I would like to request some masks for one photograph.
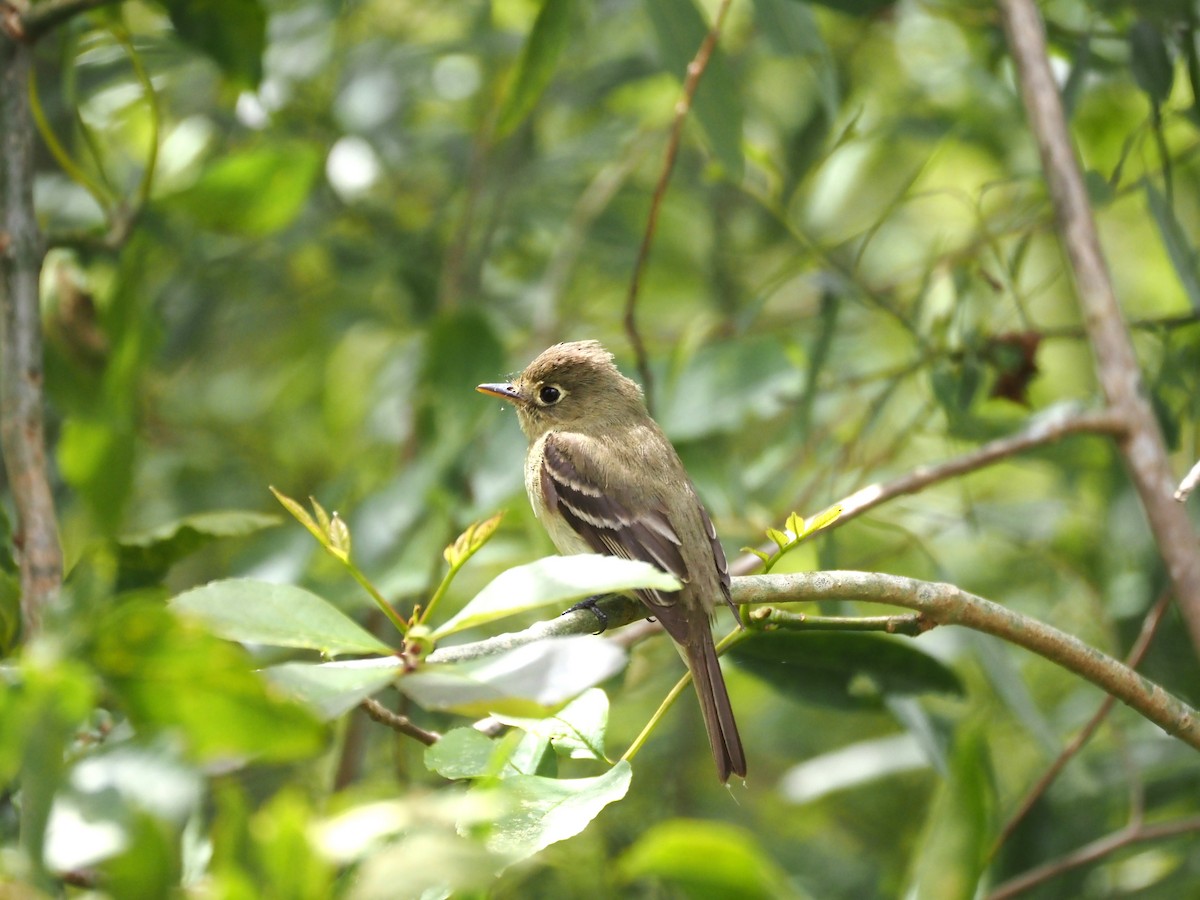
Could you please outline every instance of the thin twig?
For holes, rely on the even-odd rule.
[[[963,455],[940,463],[919,467],[893,481],[864,487],[833,505],[842,507],[841,515],[829,528],[839,527],[879,505],[900,496],[918,492],[934,484],[975,471],[1019,453],[1057,441],[1069,435],[1088,433],[1118,435],[1122,433],[1123,421],[1117,416],[1108,412],[1079,412],[1065,409],[1054,414],[1044,414],[1034,419],[1027,428],[1015,434],[993,441]],[[761,566],[761,559],[751,554],[746,554],[733,560],[729,569],[735,574],[747,574]],[[771,549],[774,545],[764,544],[764,548]]]
[[[1027,793],[1001,830],[990,851],[989,858],[994,857],[1016,828],[1069,762],[1091,738],[1105,720],[1115,703],[1115,696],[1108,694],[1091,718],[1080,730]],[[1138,637],[1126,658],[1125,663],[1130,669],[1136,669],[1145,655],[1170,603],[1170,593],[1165,590],[1145,618]]]
[[[1173,591],[1196,650],[1200,652],[1200,544],[1184,509],[1172,500],[1174,482],[1164,441],[1153,411],[1141,388],[1141,377],[1130,336],[1122,317],[1094,223],[1082,174],[1069,135],[1058,88],[1048,61],[1044,28],[1033,0],[999,0],[999,9],[1016,68],[1023,101],[1037,145],[1094,356],[1097,379],[1112,410],[1126,422],[1126,436],[1118,443],[1171,580]]]
[[[731,0],[722,0],[711,27],[693,59],[688,65],[681,95],[675,106],[673,121],[663,164],[647,216],[647,224],[634,266],[625,305],[624,326],[635,354],[638,369],[648,406],[653,409],[652,379],[646,349],[636,323],[637,300],[641,278],[655,234],[659,214],[677,157],[686,118],[691,108],[700,79],[708,65],[717,44]]]
[[[441,739],[441,735],[436,732],[425,730],[416,725],[407,717],[389,710],[376,700],[372,698],[366,698],[359,704],[371,719],[392,729],[413,738],[426,746],[431,746]]]
[[[1131,845],[1200,831],[1200,816],[1146,825],[1142,824],[1128,826],[1090,843],[1069,854],[1040,866],[1002,884],[986,896],[988,900],[1007,900],[1048,881],[1066,872],[1094,862],[1118,850]]]

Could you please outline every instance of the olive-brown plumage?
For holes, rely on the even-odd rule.
[[[674,448],[647,411],[640,386],[618,372],[611,355],[595,340],[554,345],[542,353],[511,383],[479,385],[479,391],[511,401],[530,446],[526,461],[526,488],[534,509],[561,553],[593,552],[647,561],[676,576],[684,585],[678,592],[647,590],[635,592],[680,648],[692,676],[721,782],[733,775],[746,776],[746,761],[711,635],[711,619],[718,599],[737,612],[731,601],[727,561],[712,524]]]

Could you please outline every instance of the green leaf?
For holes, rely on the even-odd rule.
[[[211,583],[176,596],[169,604],[177,613],[199,619],[214,632],[231,640],[277,646],[313,649],[330,656],[349,653],[389,654],[393,650],[323,599],[301,588],[246,579],[230,579]]]
[[[1200,273],[1197,266],[1198,259],[1195,247],[1177,218],[1174,210],[1165,197],[1150,180],[1144,182],[1150,212],[1157,226],[1165,248],[1177,275],[1194,310],[1200,313]]]
[[[684,896],[709,898],[730,897],[770,900],[801,896],[790,887],[787,875],[774,861],[753,833],[741,827],[715,821],[672,819],[655,825],[641,835],[637,841],[618,861],[622,881],[630,882],[648,878],[661,879],[679,888]]]
[[[1155,106],[1161,106],[1169,97],[1174,79],[1174,68],[1163,35],[1156,26],[1144,19],[1139,19],[1131,28],[1129,33],[1131,70],[1138,85],[1149,97]]]
[[[181,734],[192,757],[203,762],[245,760],[282,761],[306,758],[318,753],[325,744],[325,729],[306,708],[277,696],[254,670],[246,651],[186,623],[156,603],[127,602],[114,609],[96,625],[89,657],[144,741],[161,734]]]
[[[178,210],[189,216],[200,226],[214,231],[250,237],[265,237],[283,229],[294,221],[305,205],[321,166],[322,157],[314,146],[298,143],[284,143],[225,154],[210,165],[193,185],[163,200],[164,205]]]
[[[592,635],[548,639],[519,647],[501,654],[472,662],[449,664],[430,664],[401,680],[397,686],[423,708],[453,711],[463,715],[480,716],[496,713],[537,717],[555,711],[567,701],[619,671],[625,663],[625,652],[611,642]]]
[[[424,755],[425,766],[445,778],[452,779],[475,778],[495,774],[496,766],[495,758],[500,745],[472,727],[459,727],[445,733],[439,741],[426,748]]]
[[[332,719],[348,711],[392,682],[402,674],[404,664],[399,658],[392,656],[349,661],[324,663],[289,662],[262,669],[263,676],[287,695],[313,708],[324,720]]]
[[[525,119],[545,90],[552,78],[559,59],[569,40],[571,23],[574,17],[575,0],[544,0],[523,50],[500,110],[496,133],[498,140],[506,137]]]
[[[961,731],[955,742],[949,775],[940,785],[927,818],[923,836],[915,860],[910,887],[903,895],[941,900],[971,900],[976,894],[984,869],[991,837],[990,818],[993,801],[985,732],[982,727],[969,727]]]
[[[726,654],[741,668],[761,678],[785,694],[804,701],[837,707],[879,708],[882,695],[932,692],[962,694],[962,686],[954,672],[939,661],[914,647],[911,642],[883,635],[779,630],[757,633],[735,645]]]
[[[245,536],[280,523],[279,517],[248,511],[213,511],[185,517],[150,530],[121,537],[118,541],[118,590],[138,588],[160,582],[170,567],[183,558],[219,539]]]
[[[476,789],[484,793],[496,793],[511,811],[498,817],[487,838],[487,846],[491,851],[512,857],[514,861],[529,857],[551,844],[574,836],[583,831],[605,806],[624,797],[627,792],[631,778],[631,768],[627,762],[621,761],[603,775],[592,778],[570,779],[554,779],[531,775],[523,775],[503,780],[496,788]]]
[[[528,733],[547,739],[555,748],[564,752],[571,758],[605,760],[604,743],[609,711],[608,695],[597,687],[583,693],[556,714],[542,718],[526,718],[499,715],[495,717],[504,724],[522,729]]]
[[[725,170],[729,181],[740,182],[744,169],[742,138],[743,109],[735,78],[718,45],[714,50],[707,67],[700,79],[693,102],[693,112],[707,136],[712,152]],[[655,30],[664,68],[683,82],[687,69],[706,37],[709,28],[693,0],[647,0],[645,7]]]
[[[135,456],[134,430],[114,416],[104,419],[73,415],[64,422],[56,450],[58,464],[64,480],[84,498],[96,520],[107,535],[113,533],[118,526],[132,482]]]
[[[213,59],[229,79],[242,87],[255,88],[261,80],[263,55],[266,41],[266,13],[260,0],[158,0],[167,10],[173,26],[182,40]]]
[[[522,612],[554,604],[560,605],[598,594],[620,592],[640,588],[675,591],[682,587],[679,581],[648,563],[609,556],[585,554],[572,556],[553,556],[507,570],[493,580],[457,614],[434,631],[434,639]]]

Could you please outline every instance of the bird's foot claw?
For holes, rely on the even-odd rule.
[[[564,610],[563,615],[580,610],[589,610],[596,618],[600,628],[593,634],[602,634],[607,628],[609,619],[607,614],[598,605],[600,597],[596,596],[592,596]]]

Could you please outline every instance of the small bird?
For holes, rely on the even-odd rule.
[[[719,777],[724,784],[732,774],[746,776],[745,756],[712,638],[711,622],[717,600],[723,600],[742,624],[731,598],[727,561],[713,525],[672,445],[647,410],[641,388],[618,371],[611,355],[596,340],[556,344],[543,352],[511,383],[481,384],[476,390],[514,404],[521,429],[530,441],[525,470],[526,489],[533,507],[559,551],[566,554],[591,552],[649,562],[677,577],[684,587],[678,591],[640,590],[635,593],[681,650],[694,682]]]

